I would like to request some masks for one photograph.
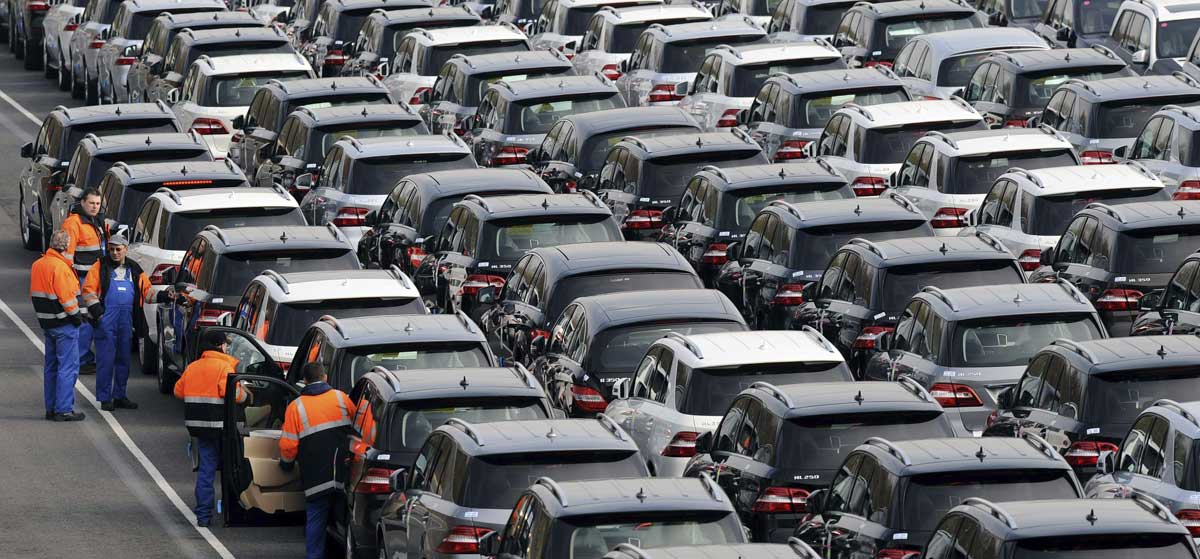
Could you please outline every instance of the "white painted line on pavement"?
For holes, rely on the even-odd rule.
[[[4,92],[0,90],[0,99],[2,99],[15,108],[19,112],[35,124],[40,127],[42,123],[42,120],[38,118]]]

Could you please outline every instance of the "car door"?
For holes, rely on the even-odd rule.
[[[843,176],[856,177],[860,175],[859,171],[861,166],[848,157],[848,142],[851,120],[849,116],[842,114],[835,114],[830,120],[822,132],[815,149],[817,155],[822,157]]]
[[[874,457],[864,454],[854,476],[855,482],[848,501],[837,520],[836,527],[831,530],[831,557],[874,557],[890,538],[890,531],[884,523],[888,519],[891,502],[897,478],[885,468],[880,465]]]
[[[775,213],[764,212],[755,220],[767,218],[755,259],[743,268],[744,296],[752,319],[751,323],[761,327],[767,324],[773,298],[780,284],[790,278],[790,269],[786,266],[790,253],[790,230]]]
[[[1194,334],[1200,330],[1200,272],[1200,261],[1193,260],[1184,263],[1169,282],[1162,299],[1163,303],[1160,315],[1165,326],[1165,334]]]
[[[1166,456],[1170,423],[1167,419],[1152,413],[1143,415],[1135,422],[1123,441],[1115,458],[1116,468],[1112,474],[1098,477],[1089,483],[1088,496],[1106,498],[1125,498],[1132,489],[1150,495],[1164,495],[1163,479],[1167,466]]]
[[[450,457],[455,454],[455,446],[452,440],[444,434],[430,435],[427,444],[434,445],[436,452],[426,475],[418,483],[415,479],[408,492],[410,502],[409,511],[407,516],[409,557],[428,557],[431,550],[435,549],[441,540],[438,534],[449,521],[444,515],[446,503],[440,493],[445,481]]]
[[[745,420],[747,408],[753,400],[749,395],[736,398],[724,415],[723,419],[714,433],[710,451],[711,469],[709,473],[731,500],[735,499],[736,493],[736,481],[727,469],[726,462],[737,450],[737,437]],[[744,511],[739,510],[739,515]]]
[[[642,106],[648,103],[648,92],[651,88],[655,62],[651,54],[654,37],[654,33],[642,33],[637,40],[630,57],[625,64],[625,71],[616,84],[625,98],[626,104],[630,107]],[[643,97],[641,92],[646,90],[647,96]]]
[[[653,443],[644,428],[648,415],[660,415],[659,410],[650,397],[650,382],[658,366],[658,362],[663,348],[656,346],[650,349],[640,362],[635,370],[629,397],[615,401],[606,413],[621,425],[627,432],[631,433],[641,452],[646,456],[651,456]]]
[[[1077,216],[1067,228],[1054,251],[1052,269],[1062,278],[1072,283],[1091,300],[1099,294],[1099,287],[1089,284],[1088,279],[1090,268],[1088,264],[1095,247],[1095,240],[1098,220],[1087,216]]]
[[[738,430],[732,451],[728,453],[722,465],[722,476],[727,478],[727,490],[735,508],[741,516],[745,525],[752,525],[751,520],[756,502],[761,491],[771,484],[767,466],[755,459],[760,446],[760,423],[765,423],[765,417],[771,414],[756,398],[750,398],[745,411],[745,419]]]

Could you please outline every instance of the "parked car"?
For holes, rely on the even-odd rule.
[[[342,52],[349,57],[341,66],[340,76],[362,76],[373,75],[382,80],[387,75],[390,61],[394,58],[397,46],[404,35],[418,28],[427,30],[448,27],[462,27],[476,25],[481,22],[481,17],[463,5],[448,7],[375,10],[367,16],[355,40]]]
[[[961,97],[974,72],[981,62],[993,53],[1032,50],[1049,50],[1044,41],[1031,31],[1021,28],[986,28],[982,29],[967,29],[926,34],[910,40],[896,56],[893,69],[914,96],[930,99],[945,99],[955,96]]]

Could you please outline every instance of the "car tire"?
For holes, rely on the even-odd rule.
[[[155,356],[158,363],[157,382],[159,392],[163,394],[172,394],[176,380],[172,378],[167,378],[170,373],[170,371],[166,364],[165,356],[161,348],[161,343],[155,346],[156,351]],[[160,342],[162,339],[162,331],[160,327],[158,330]]]
[[[57,72],[49,65],[49,56],[44,42],[43,41],[42,54],[42,64],[43,76],[48,79],[52,79],[56,77]]]
[[[26,212],[22,193],[20,197],[19,216],[19,222],[22,244],[25,249],[33,251],[41,251],[42,245],[42,236],[40,230],[35,237],[31,222]]]
[[[159,367],[159,360],[157,344],[149,338],[148,334],[141,339],[138,350],[138,356],[141,367],[142,373],[146,375],[153,375],[157,374]]]
[[[32,50],[34,47],[29,39],[22,40],[23,64],[24,70],[34,71],[42,69],[42,58],[35,56],[35,52]]]

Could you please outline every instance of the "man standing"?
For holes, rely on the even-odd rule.
[[[90,269],[103,255],[105,244],[105,234],[104,219],[100,214],[101,204],[101,194],[96,188],[90,188],[83,191],[79,202],[67,219],[63,222],[62,229],[70,235],[70,241],[63,255],[73,267],[78,277],[78,282],[81,288]],[[94,356],[91,350],[92,334],[92,324],[84,322],[79,328],[78,345],[81,374],[89,374],[95,371]]]
[[[70,239],[66,232],[61,230],[53,232],[47,252],[33,264],[31,271],[30,294],[40,327],[44,330],[44,385],[45,419],[57,421],[79,421],[84,419],[85,415],[74,411],[74,387],[79,369],[78,348],[78,330],[82,321],[77,300],[79,293],[77,277],[63,251],[67,250]]]
[[[194,451],[198,453],[199,465],[195,487],[196,506],[194,510],[198,526],[206,527],[210,525],[215,497],[213,485],[220,460],[220,438],[222,433],[224,402],[228,375],[235,373],[239,360],[226,354],[228,343],[224,333],[211,331],[205,334],[202,342],[207,350],[184,370],[174,389],[174,396],[185,401],[185,424],[189,433],[196,441]],[[239,383],[235,399],[238,404],[246,404],[250,396]]]
[[[334,491],[340,486],[334,473],[339,452],[344,457],[348,451],[349,435],[356,409],[349,396],[327,384],[326,372],[320,363],[309,363],[304,366],[303,373],[306,384],[299,398],[292,402],[286,410],[280,443],[280,467],[286,471],[291,471],[298,457],[300,464],[300,476],[306,499],[306,559],[324,559],[326,525]]]
[[[118,233],[108,240],[108,256],[93,264],[85,279],[82,297],[94,329],[94,338],[103,342],[96,344],[97,375],[96,380],[96,397],[104,411],[112,411],[117,408],[137,409],[137,404],[127,398],[126,386],[129,374],[132,339],[135,334],[140,338],[147,333],[148,328],[142,306],[151,286],[150,281],[136,262],[127,259],[128,240]],[[167,299],[168,291],[159,292],[159,299]]]

